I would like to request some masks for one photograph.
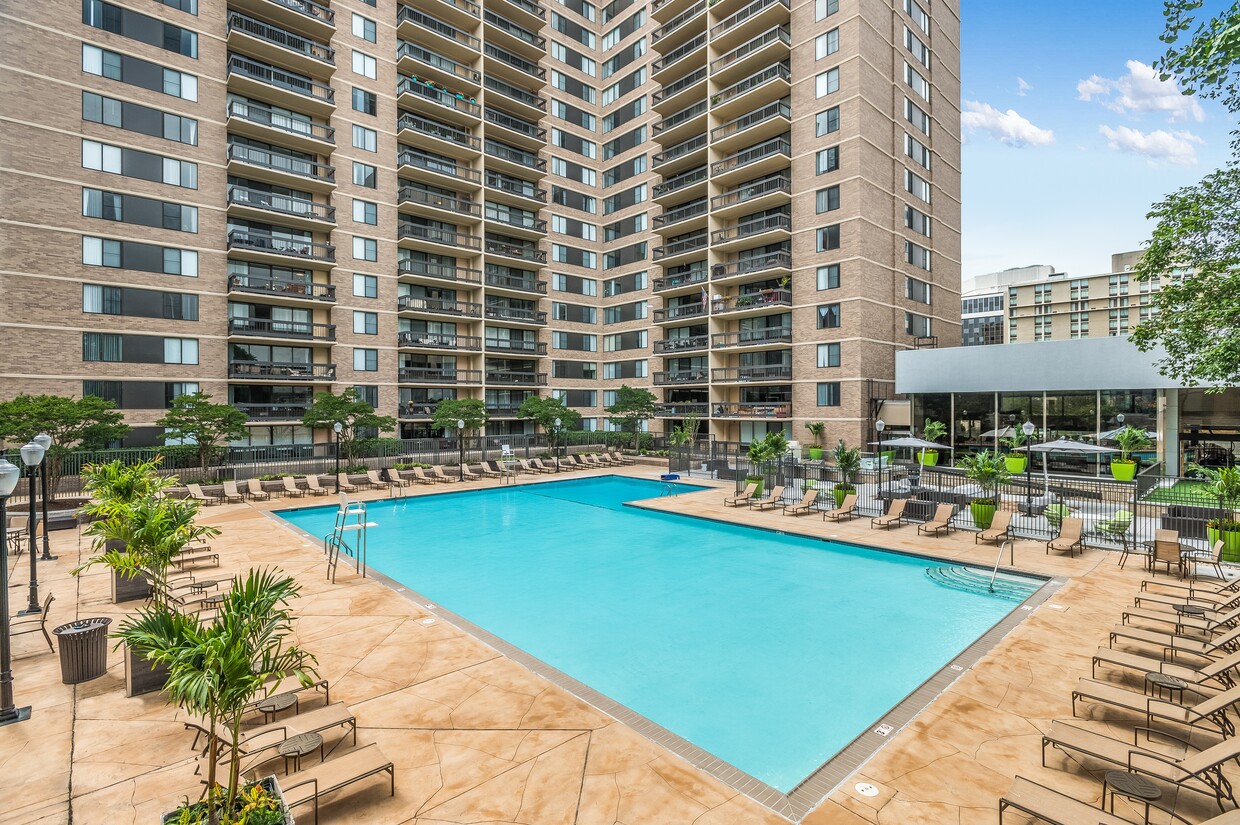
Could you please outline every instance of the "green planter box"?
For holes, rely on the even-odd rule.
[[[933,450],[926,450],[918,454],[920,463],[924,466],[936,466],[938,462],[939,456],[938,452]]]
[[[855,486],[836,485],[832,492],[837,508],[842,507],[845,497],[856,492]]]
[[[819,447],[810,447],[807,451],[809,459],[815,461],[823,460],[823,449]]]
[[[1240,562],[1240,531],[1228,531],[1220,532],[1217,528],[1207,527],[1207,538],[1212,548],[1218,540],[1223,539],[1222,560],[1229,562]]]
[[[761,477],[745,477],[745,485],[756,484],[756,488],[754,494],[754,498],[761,497],[764,487],[764,479]]]
[[[1015,475],[1023,473],[1026,467],[1027,457],[1023,455],[1008,454],[1004,459],[1006,468],[1009,473]]]
[[[970,503],[970,509],[975,525],[980,529],[988,529],[992,523],[998,505],[990,501],[975,500]]]
[[[1110,464],[1111,473],[1114,479],[1120,481],[1133,481],[1137,470],[1137,463],[1131,460],[1126,462],[1122,460],[1113,459]]]

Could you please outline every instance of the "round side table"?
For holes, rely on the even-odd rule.
[[[1187,682],[1179,678],[1158,672],[1151,671],[1145,674],[1145,680],[1147,693],[1160,699],[1164,698],[1165,691],[1167,701],[1177,701],[1182,703],[1184,690],[1189,686]]]
[[[1104,773],[1104,785],[1100,807],[1114,814],[1114,798],[1116,794],[1121,795],[1144,804],[1144,821],[1149,822],[1150,803],[1161,798],[1161,789],[1150,780],[1142,776],[1125,771],[1114,770]],[[1110,807],[1107,806],[1108,792],[1110,796]]]
[[[304,733],[286,739],[277,746],[277,752],[285,758],[285,767],[286,775],[300,770],[301,764],[301,758],[317,749],[320,754],[320,762],[323,758],[323,737],[317,733]],[[290,772],[290,761],[293,766]]]
[[[278,712],[285,710],[297,704],[297,697],[295,693],[287,692],[273,695],[256,703],[255,708],[264,714],[264,721],[268,723],[275,721]]]

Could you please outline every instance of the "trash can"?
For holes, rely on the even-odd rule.
[[[76,684],[103,676],[107,669],[107,629],[111,622],[110,618],[98,617],[83,619],[56,627],[53,631],[59,642],[62,684]]]

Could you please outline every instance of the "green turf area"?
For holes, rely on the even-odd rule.
[[[1205,482],[1182,480],[1169,487],[1161,487],[1153,489],[1143,497],[1143,501],[1154,503],[1177,504],[1212,507],[1219,507],[1219,500],[1207,492]],[[1233,503],[1233,507],[1240,505],[1240,503]]]

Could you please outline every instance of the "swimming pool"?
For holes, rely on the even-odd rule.
[[[662,483],[613,476],[371,502],[368,562],[373,568],[775,788],[788,792],[1013,609],[1013,602],[942,587],[926,576],[930,560],[850,545],[626,507],[623,503],[658,496]],[[335,506],[282,511],[279,516],[316,537],[331,532]]]

